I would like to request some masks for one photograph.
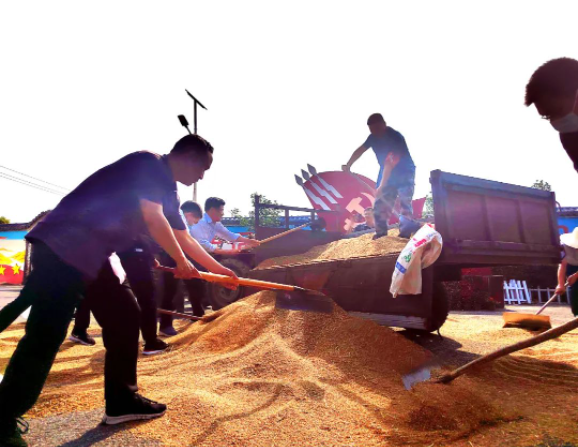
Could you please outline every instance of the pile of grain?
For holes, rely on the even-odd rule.
[[[283,266],[308,263],[318,261],[336,259],[345,259],[363,257],[380,256],[400,252],[409,241],[403,238],[398,238],[399,230],[390,230],[388,237],[383,237],[373,240],[373,234],[365,234],[355,238],[343,239],[327,244],[313,247],[305,253],[291,256],[286,256],[268,259],[258,265],[257,269],[263,269],[275,266]]]
[[[163,445],[220,446],[339,446],[428,445],[462,437],[484,425],[512,417],[480,395],[467,377],[449,385],[421,384],[409,392],[403,388],[401,376],[431,357],[427,351],[387,328],[381,327],[372,322],[351,317],[337,307],[332,315],[298,312],[275,309],[273,292],[260,292],[221,310],[219,318],[211,322],[182,326],[183,333],[171,339],[171,352],[139,360],[139,387],[145,396],[169,404],[169,411],[164,418],[141,424],[130,424],[125,427],[139,438],[162,440]],[[65,341],[41,398],[29,415],[34,418],[103,407],[102,378],[104,351],[99,338],[97,347],[82,347]],[[18,328],[7,331],[0,338],[0,369],[4,366],[22,331]]]

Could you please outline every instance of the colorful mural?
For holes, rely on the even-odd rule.
[[[7,232],[0,232],[0,284],[22,284],[24,276],[24,268],[26,253],[26,244],[24,238],[28,231],[11,231]]]
[[[569,233],[573,231],[574,229],[578,227],[578,216],[559,216],[558,218],[559,230],[560,234]]]

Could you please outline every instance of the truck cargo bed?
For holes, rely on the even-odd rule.
[[[418,295],[403,295],[393,298],[389,291],[392,276],[399,252],[389,253],[378,256],[328,260],[298,264],[273,266],[250,271],[251,278],[290,284],[322,290],[334,299],[345,310],[389,325],[433,331],[442,326],[450,308],[440,281],[459,279],[461,268],[476,266],[515,265],[551,265],[560,262],[560,250],[555,211],[555,193],[447,173],[438,170],[431,173],[431,178],[436,230],[443,236],[443,252],[436,263],[423,271],[422,293]]]

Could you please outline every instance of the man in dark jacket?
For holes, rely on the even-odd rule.
[[[114,424],[163,416],[166,406],[137,395],[137,367],[139,328],[139,310],[131,289],[116,276],[109,261],[111,254],[129,249],[139,238],[150,236],[175,260],[177,276],[184,278],[198,277],[198,272],[187,258],[185,253],[212,272],[234,276],[232,272],[213,259],[189,234],[179,212],[179,201],[176,182],[191,185],[201,179],[213,161],[212,146],[197,135],[188,135],[177,142],[169,154],[163,156],[148,152],[132,153],[94,173],[63,199],[52,212],[26,236],[32,247],[32,271],[21,293],[33,297],[25,335],[20,341],[6,369],[0,388],[0,445],[12,447],[26,446],[19,427],[20,417],[32,407],[38,398],[59,348],[66,335],[74,310],[88,287],[101,286],[103,292],[91,304],[91,310],[102,328],[105,348],[105,424]]]

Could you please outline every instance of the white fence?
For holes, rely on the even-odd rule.
[[[504,300],[505,304],[521,304],[544,303],[550,299],[554,295],[555,289],[549,288],[543,288],[529,289],[527,285],[526,281],[518,281],[513,279],[508,282],[504,282]],[[566,299],[562,300],[560,296],[556,301],[560,303],[568,301]]]

